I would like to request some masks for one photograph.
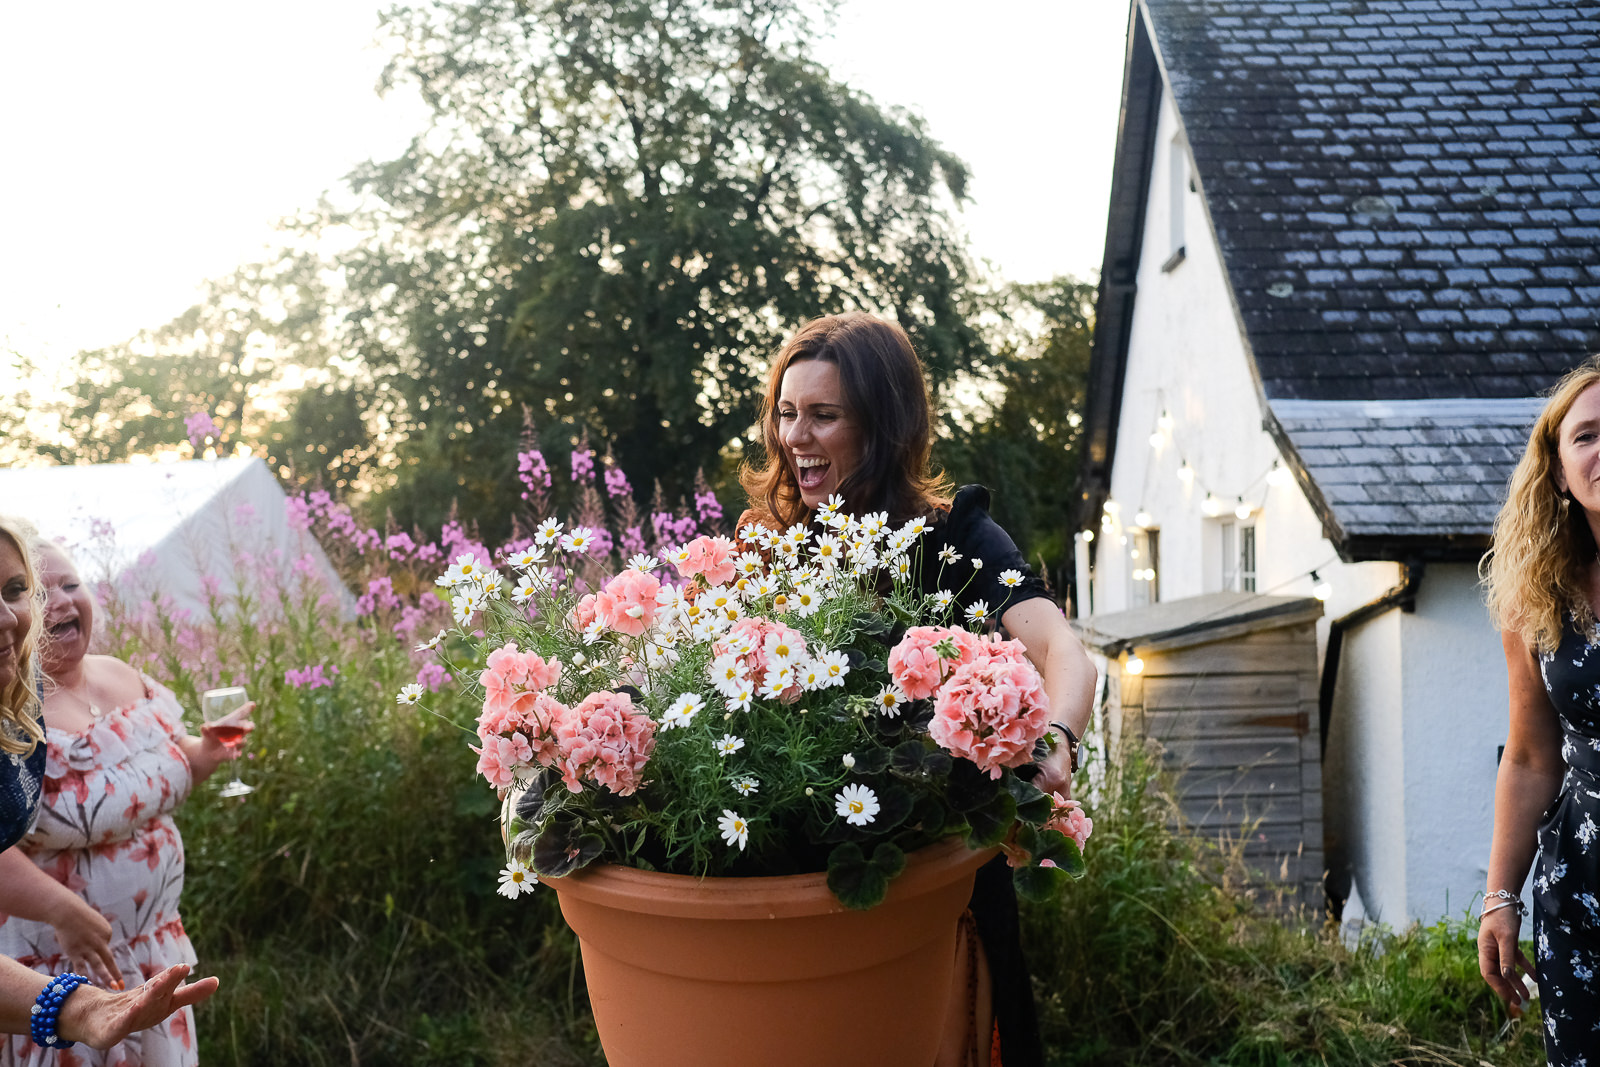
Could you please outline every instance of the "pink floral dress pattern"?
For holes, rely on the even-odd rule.
[[[42,806],[35,828],[19,846],[40,868],[84,898],[112,923],[112,952],[129,988],[171,964],[197,962],[177,909],[184,879],[184,846],[171,814],[192,790],[191,769],[177,741],[185,734],[181,708],[171,691],[145,677],[145,698],[107,714],[79,734],[49,728]],[[184,1008],[159,1026],[135,1035],[104,1053],[83,1046],[52,1052],[37,1047],[26,1036],[11,1036],[0,1048],[0,1067],[188,1067],[197,1063],[192,1008]],[[0,914],[0,952],[50,975],[69,968],[50,926]]]

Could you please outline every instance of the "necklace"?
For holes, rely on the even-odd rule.
[[[58,686],[59,690],[71,695],[86,708],[92,718],[98,720],[103,716],[103,711],[98,705],[87,697],[76,687]]]

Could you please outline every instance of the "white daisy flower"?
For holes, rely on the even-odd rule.
[[[901,712],[902,707],[908,699],[905,693],[892,683],[884,686],[873,699],[879,713],[890,718],[897,718]]]
[[[727,709],[731,711],[749,712],[756,692],[755,686],[747,679],[732,687],[732,692],[725,693]]]
[[[850,668],[847,655],[843,651],[832,650],[822,654],[817,661],[824,672],[829,686],[843,685],[845,677],[849,672]]]
[[[999,576],[999,580],[1004,587],[1013,588],[1021,584],[1023,577],[1022,573],[1015,569],[1008,569],[1001,572]]]
[[[731,652],[714,658],[709,669],[710,679],[719,690],[726,692],[725,688],[736,685],[748,676],[749,668],[738,655]]]
[[[947,545],[938,552],[938,557],[941,562],[948,563],[954,563],[963,558],[956,550],[953,545]]]
[[[856,760],[852,753],[845,753],[840,760],[845,769],[849,770],[854,768],[856,764]]]
[[[971,566],[974,571],[981,570],[984,565],[984,561],[979,557],[973,557],[971,560]]]
[[[553,517],[547,519],[539,525],[535,533],[535,542],[541,546],[550,544],[558,539],[563,529],[563,524]]]
[[[440,630],[434,637],[421,643],[416,646],[415,650],[420,652],[433,650],[443,641],[447,634],[446,630]]]
[[[820,537],[811,551],[821,565],[831,567],[837,564],[842,559],[842,552],[839,540],[831,534],[825,534]]]
[[[689,562],[692,553],[687,544],[667,551],[666,557],[669,561],[680,567]]]
[[[818,509],[818,518],[824,518],[833,517],[844,505],[844,500],[840,494],[835,493],[830,495],[827,499]]]
[[[904,553],[912,543],[912,539],[903,532],[896,532],[885,541],[885,551],[891,555]]]
[[[418,703],[425,688],[420,684],[409,684],[402,687],[397,696],[397,703],[401,705],[414,705]]]
[[[662,585],[658,591],[656,599],[658,606],[671,610],[677,609],[683,602],[683,596],[680,588],[672,585]]]
[[[718,755],[724,758],[742,749],[745,745],[743,739],[730,734],[725,734],[716,744]]]
[[[592,645],[596,643],[605,635],[605,624],[596,618],[582,630],[582,639],[585,645]]]
[[[595,538],[592,530],[586,527],[579,526],[574,528],[560,539],[560,546],[568,552],[578,554],[585,554],[594,546]]]
[[[516,569],[527,570],[544,562],[546,554],[543,548],[535,546],[507,556],[507,562]]]
[[[879,809],[879,803],[874,791],[864,785],[853,784],[845,786],[836,796],[836,812],[852,825],[865,826],[874,821]]]
[[[511,599],[517,604],[524,604],[528,602],[536,595],[537,587],[533,581],[526,579],[513,587]]]
[[[775,632],[767,635],[763,642],[763,648],[769,660],[780,659],[787,663],[791,661],[800,654],[800,646],[792,643],[780,633]]]
[[[802,546],[809,540],[810,534],[805,525],[797,523],[788,528],[783,535],[785,543],[798,547]]]
[[[449,588],[462,583],[467,580],[458,566],[452,565],[441,575],[435,579],[436,586]]]
[[[732,784],[734,789],[743,796],[748,796],[758,791],[759,787],[759,780],[752,776],[744,776],[735,780]]]
[[[765,699],[779,699],[793,683],[792,673],[779,671],[768,673],[764,679],[758,690],[758,695]]]
[[[642,553],[633,555],[627,562],[626,569],[647,573],[653,571],[661,565],[660,561],[650,554]]]
[[[691,692],[679,696],[663,715],[662,726],[663,730],[687,726],[705,706],[705,701],[699,694]]]
[[[746,552],[741,554],[735,562],[736,573],[748,576],[759,574],[764,564],[760,555],[752,552]]]
[[[982,624],[989,618],[989,610],[985,600],[978,600],[965,610],[965,617],[969,622]]]
[[[748,634],[729,635],[726,643],[731,653],[740,656],[746,655],[753,651],[755,645]]]
[[[790,610],[795,606],[793,598],[787,594],[782,592],[776,592],[773,596],[772,607],[773,605],[773,614],[782,614]]]
[[[801,585],[796,588],[793,598],[795,611],[802,617],[809,617],[815,614],[821,607],[822,601],[815,587],[810,585]]]
[[[955,599],[954,593],[948,590],[940,590],[931,596],[935,607],[941,609],[948,609]]]
[[[501,895],[513,900],[524,894],[532,893],[538,882],[537,875],[521,863],[512,859],[500,874],[497,892]]]
[[[812,660],[799,667],[796,672],[797,679],[802,688],[807,691],[814,691],[828,686],[828,677],[826,671],[819,662]]]
[[[704,593],[695,602],[703,609],[715,612],[721,612],[731,605],[738,605],[734,592],[726,587],[718,586]]]
[[[729,845],[737,845],[741,851],[745,848],[748,836],[748,823],[732,810],[725,808],[718,824],[723,839]]]
[[[707,614],[702,614],[689,629],[689,637],[696,642],[709,642],[714,640],[718,637],[720,630],[717,617]]]
[[[926,518],[922,517],[918,517],[908,521],[901,531],[913,539],[920,537],[928,530],[928,522]]]
[[[881,511],[868,513],[861,518],[859,528],[870,537],[877,537],[887,526],[887,512]]]
[[[910,578],[912,571],[912,565],[908,556],[902,554],[894,557],[891,563],[891,570],[895,577],[905,580]]]
[[[751,522],[740,528],[738,535],[740,540],[752,543],[762,543],[770,532],[767,528],[757,523]]]
[[[679,652],[669,644],[657,642],[651,642],[645,647],[646,665],[650,670],[668,668],[679,661]]]
[[[473,586],[466,591],[452,597],[452,614],[459,626],[467,626],[476,613],[483,610],[487,603],[487,596],[480,587]]]
[[[772,596],[778,592],[778,586],[771,577],[763,576],[752,582],[747,590],[753,599],[764,599]]]

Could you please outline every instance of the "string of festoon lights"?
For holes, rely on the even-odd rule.
[[[1248,521],[1265,507],[1267,494],[1274,488],[1285,487],[1293,483],[1293,474],[1278,458],[1236,492],[1224,493],[1203,481],[1174,433],[1175,421],[1163,406],[1148,437],[1149,446],[1156,455],[1145,467],[1142,494],[1148,495],[1161,455],[1169,444],[1178,463],[1175,475],[1187,491],[1203,493],[1200,511],[1209,518],[1218,518],[1231,510],[1238,521]],[[1326,562],[1281,582],[1267,592],[1276,592],[1307,578],[1311,579],[1314,597],[1325,602],[1332,594],[1332,586],[1319,572],[1338,560],[1336,556]],[[1120,502],[1108,495],[1100,518],[1101,536],[1108,537],[1118,531],[1122,507]],[[1135,530],[1147,530],[1157,525],[1142,500],[1130,523]],[[1155,581],[1156,573],[1152,566],[1133,569],[1130,576],[1137,581]],[[1134,655],[1124,664],[1129,673],[1139,674],[1144,662]],[[1087,545],[1096,541],[1096,531],[1090,527],[1077,535]],[[1128,546],[1128,536],[1122,532],[1119,537],[1121,546]]]

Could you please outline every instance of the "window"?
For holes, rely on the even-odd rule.
[[[1130,607],[1138,607],[1156,603],[1159,599],[1159,529],[1142,529],[1132,532],[1130,558],[1130,584],[1129,601]]]
[[[1221,578],[1216,587],[1224,590],[1256,592],[1257,588],[1256,549],[1256,529],[1254,525],[1225,519],[1219,525],[1217,568]]]
[[[1169,146],[1169,257],[1161,268],[1163,272],[1170,271],[1183,261],[1186,253],[1185,226],[1185,199],[1190,186],[1186,143],[1181,133],[1173,137]]]

